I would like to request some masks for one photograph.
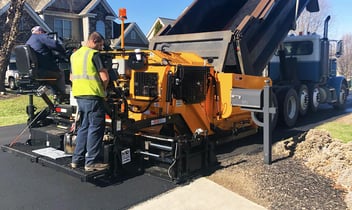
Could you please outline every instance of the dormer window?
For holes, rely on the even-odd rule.
[[[131,38],[132,40],[136,40],[137,36],[135,31],[131,31]]]

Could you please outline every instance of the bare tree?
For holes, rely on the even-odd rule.
[[[339,59],[338,60],[338,72],[340,75],[344,75],[347,79],[350,79],[352,76],[352,34],[350,33],[342,36],[343,44],[343,53]]]
[[[6,68],[9,62],[10,57],[12,48],[13,48],[18,32],[18,26],[22,15],[24,4],[27,0],[11,0],[10,3],[10,7],[8,11],[7,12],[7,16],[4,27],[2,45],[0,51],[0,92],[5,92],[5,88],[4,83]]]
[[[330,8],[326,0],[319,0],[319,5],[320,11],[311,13],[306,10],[303,11],[296,22],[296,30],[292,31],[292,33],[297,34],[301,32],[305,34],[311,33],[315,33],[322,34],[323,32],[324,21],[325,19],[330,13],[331,12],[329,8]]]
[[[315,13],[311,13],[305,10],[300,16],[297,21],[296,30],[290,32],[296,34],[302,32],[305,34],[310,33],[314,33],[323,34],[324,26],[324,21],[327,16],[331,14],[331,20],[329,24],[329,31],[334,28],[334,15],[330,9],[331,8],[326,0],[319,0],[320,11]],[[348,78],[352,78],[352,34],[345,34],[342,38],[344,44],[343,49],[343,55],[337,59],[338,67],[338,73]],[[331,47],[331,55],[334,55],[335,51],[336,43],[333,43]]]

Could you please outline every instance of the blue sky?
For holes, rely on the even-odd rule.
[[[147,34],[152,25],[156,19],[156,18],[161,17],[176,19],[187,6],[191,4],[194,0],[151,0],[147,1],[137,0],[107,0],[107,1],[115,12],[118,14],[118,8],[127,8],[127,16],[128,18],[126,22],[136,22],[145,34]],[[331,22],[329,38],[340,39],[342,35],[348,33],[352,33],[352,0],[325,0],[329,8],[331,16]]]
[[[343,35],[348,33],[352,33],[352,10],[351,12],[352,6],[352,1],[350,0],[326,0],[328,5],[330,6],[331,18],[332,23],[331,28],[331,32],[330,36],[336,39],[340,39]]]
[[[150,0],[146,1],[142,0],[107,0],[111,7],[115,12],[118,16],[118,8],[126,8],[127,12],[127,20],[124,22],[136,22],[143,32],[147,34],[154,22],[158,17],[163,17],[167,18],[176,19],[182,12],[185,8],[193,2],[193,0]],[[119,20],[116,21],[119,22]]]

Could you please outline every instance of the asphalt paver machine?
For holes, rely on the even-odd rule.
[[[111,80],[107,91],[106,104],[106,128],[103,140],[103,160],[110,165],[109,170],[96,172],[86,172],[82,169],[72,169],[69,165],[75,142],[75,128],[80,126],[76,108],[73,98],[70,104],[56,104],[47,99],[44,89],[34,91],[48,102],[48,108],[33,114],[33,107],[29,108],[30,119],[28,123],[31,136],[29,144],[17,143],[2,146],[3,150],[25,155],[35,162],[54,167],[70,174],[75,175],[86,181],[104,176],[115,177],[140,174],[147,172],[153,173],[174,181],[180,181],[207,168],[217,160],[213,150],[217,145],[258,133],[258,128],[250,111],[241,109],[235,101],[241,99],[241,103],[261,108],[263,101],[262,90],[267,81],[271,84],[270,78],[264,77],[260,74],[269,61],[279,43],[284,39],[290,29],[295,26],[295,21],[305,7],[312,11],[318,8],[316,0],[199,0],[193,2],[180,16],[173,25],[162,29],[158,36],[151,40],[149,50],[136,50],[116,49],[101,52],[109,69]],[[24,71],[31,72],[33,66],[29,53],[23,53],[23,58],[28,64]],[[243,93],[251,99],[250,92],[255,94],[253,102],[242,100],[237,91]],[[49,157],[42,153],[38,154],[38,150],[53,154],[58,153],[59,158]]]

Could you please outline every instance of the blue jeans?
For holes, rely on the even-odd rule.
[[[81,123],[78,129],[76,140],[76,145],[74,153],[72,157],[72,163],[82,164],[85,159],[85,165],[89,165],[95,163],[100,162],[103,135],[105,130],[105,112],[103,107],[103,101],[98,99],[81,99],[77,99],[77,101],[80,114],[80,121]]]

